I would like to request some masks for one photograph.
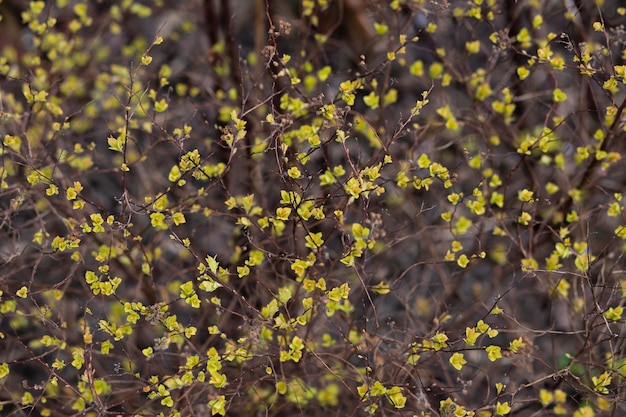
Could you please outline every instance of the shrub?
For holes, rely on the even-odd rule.
[[[433,416],[560,415],[587,416],[618,415],[626,409],[626,352],[623,307],[626,291],[623,256],[626,222],[623,212],[626,54],[623,9],[612,2],[496,1],[385,1],[219,2],[95,2],[58,0],[3,3],[0,54],[2,153],[0,196],[2,241],[0,249],[1,406],[5,415],[369,415]]]

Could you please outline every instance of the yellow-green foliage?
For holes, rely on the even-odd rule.
[[[625,275],[626,219],[623,214],[626,88],[624,8],[612,1],[450,0],[239,2],[167,2],[5,1],[0,4],[0,376],[1,414],[55,416],[327,415],[470,416],[540,415],[621,416],[626,406]]]

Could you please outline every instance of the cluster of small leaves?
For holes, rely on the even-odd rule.
[[[623,203],[626,124],[626,9],[608,1],[461,0],[327,1],[253,2],[238,9],[232,1],[168,2],[5,1],[0,10],[0,112],[0,406],[5,414],[176,416],[199,415],[401,415],[405,416],[618,415],[626,410],[625,219]]]

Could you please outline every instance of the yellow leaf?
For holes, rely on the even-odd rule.
[[[26,298],[28,294],[28,290],[26,286],[22,286],[16,293],[17,296],[21,298]]]
[[[509,407],[508,401],[503,403],[497,402],[495,414],[498,415],[502,416],[510,413],[511,409],[510,405]]]
[[[467,363],[465,359],[463,354],[458,352],[456,352],[450,357],[449,361],[452,366],[456,369],[461,370],[463,366]]]
[[[493,362],[498,359],[502,358],[501,349],[499,346],[492,345],[485,348],[488,355],[489,360]]]

